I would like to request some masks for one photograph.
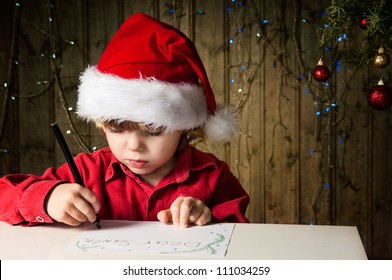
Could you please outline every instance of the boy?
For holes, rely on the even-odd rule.
[[[41,223],[61,222],[75,227],[86,221],[94,222],[97,214],[101,219],[147,220],[159,220],[164,223],[172,223],[176,226],[203,225],[210,222],[248,222],[244,215],[250,198],[229,170],[227,165],[210,154],[204,153],[190,146],[188,141],[195,131],[202,129],[208,138],[219,141],[227,141],[235,130],[237,122],[233,112],[227,108],[216,109],[215,99],[202,63],[193,44],[184,34],[170,26],[140,13],[128,18],[110,41],[97,66],[90,67],[81,75],[78,99],[78,114],[80,118],[94,122],[106,137],[109,146],[91,154],[82,153],[74,158],[86,187],[76,184],[67,164],[46,170],[42,176],[15,174],[0,178],[0,219],[10,224],[35,225]],[[201,80],[202,87],[197,86]]]

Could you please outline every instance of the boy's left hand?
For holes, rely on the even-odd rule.
[[[209,208],[200,200],[192,197],[186,197],[180,196],[172,203],[170,209],[164,210],[159,212],[157,216],[158,220],[164,223],[173,222],[174,225],[186,228],[190,224],[201,225],[205,225],[211,221],[211,212]]]

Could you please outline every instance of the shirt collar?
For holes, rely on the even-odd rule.
[[[216,160],[210,160],[213,156],[209,154],[204,153],[188,145],[179,153],[177,162],[173,170],[162,180],[173,180],[177,183],[184,182],[189,176],[191,171],[201,170],[210,166],[217,166]],[[138,180],[138,177],[132,172],[123,164],[111,153],[110,162],[106,171],[105,178],[105,182],[107,182],[115,176],[116,172],[122,172],[126,175]]]

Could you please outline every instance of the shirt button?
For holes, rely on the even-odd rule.
[[[40,216],[36,216],[36,221],[43,223],[44,222],[44,218],[43,218]]]

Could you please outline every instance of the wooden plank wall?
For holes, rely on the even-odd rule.
[[[230,144],[223,145],[205,142],[198,144],[198,148],[215,153],[219,158],[226,160],[251,196],[251,201],[247,215],[252,222],[357,226],[369,258],[376,259],[392,259],[392,218],[391,165],[389,161],[392,151],[390,115],[377,113],[369,109],[364,88],[368,87],[372,71],[355,71],[342,64],[339,70],[332,65],[334,53],[321,50],[318,44],[321,13],[330,1],[295,0],[210,1],[106,0],[46,0],[26,1],[3,0],[0,4],[0,74],[2,86],[0,94],[1,112],[6,118],[0,125],[3,131],[0,140],[0,175],[14,172],[41,173],[48,167],[61,165],[65,161],[51,133],[50,122],[60,122],[72,152],[89,151],[105,146],[105,141],[95,127],[79,121],[74,112],[76,105],[78,76],[87,66],[96,64],[111,37],[126,17],[137,12],[144,12],[179,28],[195,42],[208,73],[218,103],[235,105],[241,117],[241,132]],[[326,64],[333,70],[330,85],[318,84],[309,77],[320,56],[324,56]],[[347,31],[348,37],[339,47],[346,48],[366,43],[363,33],[355,25]]]

